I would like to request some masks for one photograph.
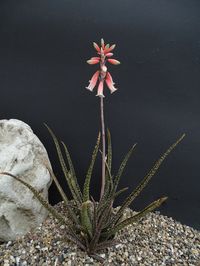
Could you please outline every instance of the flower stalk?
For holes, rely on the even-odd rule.
[[[101,121],[101,125],[102,135],[102,180],[101,187],[100,198],[101,200],[104,194],[105,188],[105,176],[106,160],[106,154],[104,153],[106,153],[105,149],[106,151],[105,136],[105,130],[104,113],[104,102],[103,102],[104,100],[102,96],[100,99]]]
[[[111,74],[107,71],[106,62],[108,62],[114,65],[117,65],[121,63],[118,60],[114,59],[112,59],[113,53],[110,52],[115,48],[115,44],[114,44],[110,46],[109,44],[105,44],[103,39],[101,39],[101,44],[100,48],[99,45],[93,42],[93,45],[96,51],[97,51],[98,57],[92,57],[91,59],[87,60],[87,63],[91,65],[99,64],[100,69],[94,73],[89,83],[88,87],[85,87],[92,92],[98,81],[99,81],[97,92],[97,96],[101,97],[100,98],[100,105],[101,121],[102,143],[102,176],[101,187],[100,198],[101,200],[103,196],[105,191],[105,183],[106,161],[106,152],[105,131],[104,110],[104,103],[103,98],[105,97],[103,93],[104,87],[104,82],[106,83],[111,93],[115,92],[118,88],[115,88],[113,80]]]

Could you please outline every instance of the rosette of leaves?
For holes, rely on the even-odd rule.
[[[54,141],[61,166],[72,196],[73,200],[69,200],[50,167],[48,168],[62,198],[67,212],[67,217],[65,217],[60,213],[44,199],[38,191],[20,177],[11,174],[6,172],[2,172],[3,175],[9,175],[30,189],[35,196],[46,209],[62,224],[66,226],[65,237],[64,237],[66,241],[70,241],[74,243],[89,255],[101,261],[103,259],[97,254],[104,249],[114,245],[118,242],[115,237],[118,232],[125,227],[138,221],[148,213],[159,207],[168,197],[163,197],[156,200],[139,212],[128,218],[124,219],[123,216],[124,211],[142,191],[156,172],[162,163],[172,150],[177,146],[180,141],[184,138],[185,134],[180,137],[177,141],[170,146],[167,150],[153,166],[140,183],[127,197],[117,211],[113,212],[113,201],[128,188],[124,188],[118,191],[118,185],[128,160],[135,149],[136,143],[128,152],[122,162],[116,175],[112,176],[112,148],[110,132],[107,129],[107,140],[106,179],[105,191],[103,196],[98,203],[93,199],[90,193],[90,183],[95,162],[99,150],[100,138],[100,132],[94,149],[89,167],[86,174],[83,190],[81,191],[69,152],[66,146],[62,141],[60,143],[50,128],[46,125]],[[63,147],[66,159],[64,157],[61,148],[61,144]]]

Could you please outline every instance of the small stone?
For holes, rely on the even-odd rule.
[[[117,244],[115,247],[118,249],[122,248],[124,246],[121,244]]]
[[[199,250],[195,249],[191,249],[192,254],[196,255],[197,257],[199,255],[200,257],[200,248]]]
[[[16,259],[16,264],[18,265],[20,261],[20,259],[21,258],[17,257],[16,257],[15,261]]]
[[[68,266],[71,266],[72,265],[72,261],[70,259],[67,263]]]
[[[12,241],[8,241],[8,244],[7,242],[6,247],[9,247],[12,243]]]
[[[126,250],[124,253],[125,258],[126,257],[130,256],[129,255],[129,254]]]

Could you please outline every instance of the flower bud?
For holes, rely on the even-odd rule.
[[[120,63],[121,62],[115,59],[108,59],[107,61],[112,64],[115,65],[119,65]]]

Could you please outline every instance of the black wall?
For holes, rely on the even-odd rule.
[[[29,123],[47,149],[55,171],[62,183],[65,184],[52,141],[42,122],[48,123],[56,133],[69,146],[81,184],[88,166],[92,151],[100,125],[99,110],[99,98],[95,97],[95,93],[90,93],[84,88],[97,67],[87,65],[86,60],[95,55],[92,45],[92,41],[98,42],[102,36],[108,43],[116,43],[115,56],[123,63],[119,66],[110,66],[110,70],[119,90],[111,96],[107,92],[105,100],[106,124],[112,132],[114,149],[114,170],[116,171],[123,156],[134,142],[138,143],[137,149],[130,161],[119,187],[129,186],[130,190],[135,187],[154,162],[176,138],[185,132],[187,136],[165,162],[150,184],[132,206],[136,209],[142,208],[146,204],[163,195],[169,195],[169,200],[160,209],[162,213],[194,227],[200,228],[200,156],[200,109],[199,105],[200,91],[200,0],[103,0],[99,1],[93,0],[26,0],[22,1],[0,0],[0,119],[17,118]],[[93,194],[98,199],[100,183],[100,155],[91,185]],[[61,199],[53,185],[50,190],[50,202],[55,203]]]

